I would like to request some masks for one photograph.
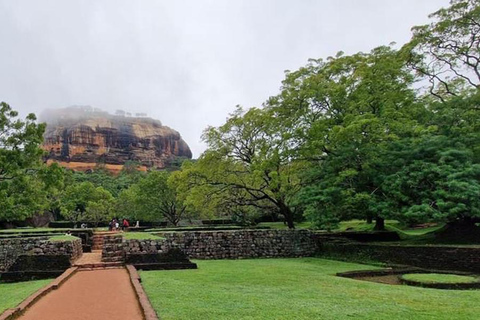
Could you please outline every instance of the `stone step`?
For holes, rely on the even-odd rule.
[[[124,257],[114,256],[116,257],[102,257],[102,262],[110,262],[108,263],[112,262],[116,262],[121,263],[125,261]]]
[[[112,252],[106,253],[102,253],[102,257],[122,257],[124,256],[124,252],[123,251],[119,251],[117,252]]]
[[[123,267],[124,263],[120,261],[104,262],[100,262],[88,264],[84,264],[76,266],[80,269],[92,269],[90,270],[97,269],[114,268],[118,268]]]

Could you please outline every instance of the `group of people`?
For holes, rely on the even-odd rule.
[[[109,223],[109,231],[115,231],[120,230],[120,227],[123,231],[129,227],[130,226],[129,222],[125,217],[123,220],[120,226],[120,224],[120,223],[118,219],[114,218]]]

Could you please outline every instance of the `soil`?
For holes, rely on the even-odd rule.
[[[110,319],[121,320],[139,320],[143,319],[138,300],[130,282],[129,276],[126,270],[122,268],[112,269],[89,271],[80,271],[75,274],[56,290],[52,291],[43,297],[30,308],[19,319],[27,320],[31,319],[40,320],[82,320],[86,319],[93,320],[106,320]]]

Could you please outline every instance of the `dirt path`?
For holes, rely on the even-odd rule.
[[[30,308],[26,312],[20,319],[51,320],[99,320],[103,319],[107,320],[111,319],[120,320],[138,320],[142,319],[141,311],[134,291],[131,285],[127,270],[118,268],[120,269],[113,269],[90,271],[79,271],[57,289],[43,297]]]

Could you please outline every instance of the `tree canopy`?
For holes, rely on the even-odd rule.
[[[27,218],[49,206],[49,197],[56,189],[61,187],[62,181],[61,169],[56,166],[46,167],[42,161],[42,151],[39,146],[43,139],[43,133],[46,125],[36,123],[36,118],[34,114],[30,114],[23,120],[18,118],[18,112],[14,111],[7,103],[3,102],[0,105],[0,203],[2,207],[0,211],[0,220],[6,221],[21,220]]]

